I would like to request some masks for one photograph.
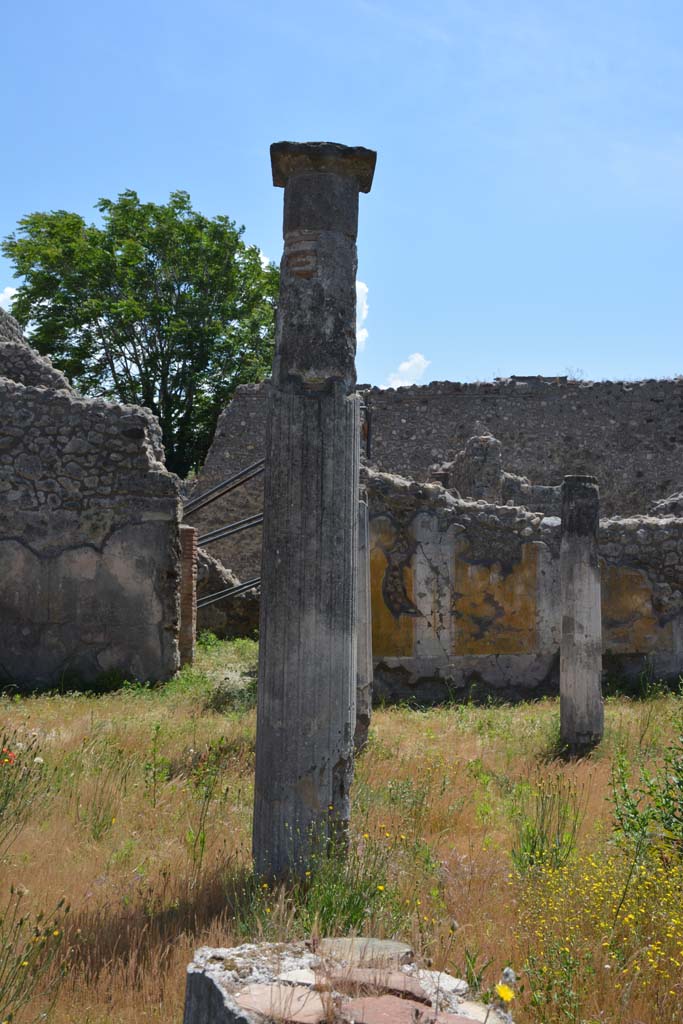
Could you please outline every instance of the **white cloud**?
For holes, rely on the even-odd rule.
[[[418,383],[421,378],[430,364],[430,360],[426,359],[420,352],[412,354],[405,360],[399,364],[397,371],[389,375],[388,380],[388,387],[395,387],[409,386]]]
[[[262,267],[265,270],[270,266],[271,262],[269,258],[259,249],[259,256]]]
[[[363,351],[368,337],[368,330],[363,326],[368,314],[369,309],[368,300],[368,285],[358,279],[356,282],[356,327],[357,351]]]
[[[12,298],[17,293],[17,289],[7,285],[0,293],[0,307],[9,311]]]

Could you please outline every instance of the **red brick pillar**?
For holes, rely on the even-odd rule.
[[[181,557],[180,609],[179,647],[180,665],[192,664],[194,658],[197,615],[196,600],[197,560],[197,529],[181,524],[180,529]]]

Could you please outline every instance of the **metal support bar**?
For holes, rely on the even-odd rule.
[[[263,513],[259,513],[217,529],[200,537],[197,542],[201,547],[231,535],[261,524],[263,521]]]
[[[261,582],[261,578],[257,577],[222,591],[211,594],[201,598],[197,601],[197,609],[205,607],[222,599],[237,596],[251,589],[260,587]]]
[[[250,479],[264,471],[265,458],[260,460],[194,498],[190,499],[184,506],[183,513],[185,518],[232,490],[240,486]]]

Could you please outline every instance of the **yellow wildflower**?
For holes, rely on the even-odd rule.
[[[511,1002],[514,998],[514,992],[509,986],[503,983],[498,983],[495,987],[496,996],[505,1004]]]

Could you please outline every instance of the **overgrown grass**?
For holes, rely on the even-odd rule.
[[[272,889],[252,874],[250,856],[255,714],[253,706],[257,646],[251,641],[221,643],[204,636],[195,667],[186,669],[165,687],[123,686],[118,691],[93,697],[76,694],[0,700],[13,764],[0,765],[0,772],[26,771],[26,781],[38,786],[36,809],[20,817],[24,828],[13,833],[0,863],[1,906],[10,898],[10,887],[22,892],[22,913],[27,922],[65,897],[72,912],[54,928],[64,937],[54,958],[35,974],[36,993],[25,991],[16,1021],[31,1021],[50,1000],[61,962],[69,964],[49,1020],[61,1024],[77,1020],[86,1024],[135,1024],[142,1020],[182,1021],[184,967],[198,944],[228,945],[258,938],[277,940],[314,933],[361,933],[403,938],[438,967],[446,967],[486,993],[499,978],[502,967],[511,963],[520,975],[516,1019],[534,1024],[660,1020],[683,1024],[683,868],[676,843],[676,790],[668,781],[678,763],[677,720],[683,711],[681,696],[655,691],[643,700],[610,698],[606,706],[606,741],[584,760],[569,762],[555,758],[559,704],[552,700],[517,707],[464,705],[426,711],[383,709],[374,716],[368,749],[357,763],[350,851],[346,860],[337,855],[322,863],[303,884]],[[3,777],[16,808],[24,807],[19,774]],[[25,959],[20,933],[2,932],[14,955]]]

